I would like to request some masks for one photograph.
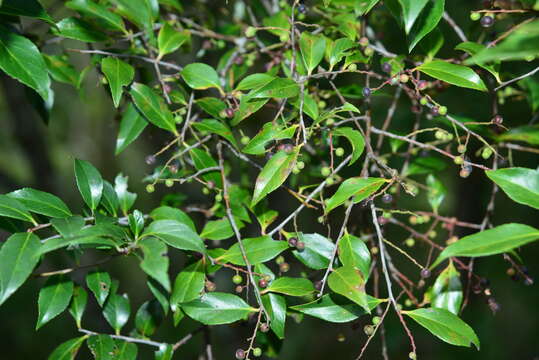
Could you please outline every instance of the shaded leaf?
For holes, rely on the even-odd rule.
[[[96,209],[101,199],[103,188],[103,180],[98,170],[90,163],[84,160],[75,159],[75,163],[74,163],[77,186],[81,194],[84,201],[92,211]]]
[[[168,271],[169,261],[167,253],[168,249],[166,245],[158,239],[153,237],[148,237],[140,240],[139,244],[144,255],[144,259],[140,264],[142,270],[159,282],[167,291],[170,291],[170,281],[168,275]]]
[[[20,220],[35,223],[35,221],[24,204],[19,200],[15,198],[5,195],[0,194],[0,216],[2,216]]]
[[[203,261],[202,260],[190,265],[178,274],[175,280],[173,289],[171,294],[170,303],[172,310],[176,311],[177,305],[197,299],[201,294],[204,288],[205,278]]]
[[[67,308],[70,302],[73,292],[74,284],[70,279],[62,275],[58,275],[56,276],[51,276],[40,291],[38,298],[38,307],[39,313],[36,326],[36,330],[57,316]]]
[[[364,151],[365,143],[364,139],[360,132],[349,127],[339,127],[332,132],[336,136],[344,136],[349,141],[351,146],[353,150],[351,159],[348,165],[352,165],[356,161],[357,161],[363,152]]]
[[[178,135],[173,114],[169,109],[162,98],[155,93],[151,88],[146,85],[139,83],[133,83],[131,86],[130,94],[138,111],[151,123],[160,128],[171,132],[175,135]]]
[[[113,102],[115,107],[118,108],[123,91],[123,87],[129,85],[133,80],[135,72],[132,66],[116,57],[106,57],[101,60],[101,69],[107,79],[111,91]]]
[[[173,220],[158,220],[151,223],[145,230],[142,236],[144,237],[151,236],[155,236],[171,246],[178,249],[196,251],[204,254],[206,251],[203,241],[191,228],[183,223]]]
[[[84,342],[88,336],[81,336],[83,337],[74,338],[67,341],[61,344],[55,348],[53,352],[49,355],[48,360],[74,360],[77,355],[79,350],[81,346]]]
[[[300,37],[299,42],[301,53],[304,63],[309,75],[311,75],[312,71],[316,68],[323,58],[326,46],[326,41],[324,37],[320,35],[312,35],[305,31],[302,32]]]
[[[245,301],[238,296],[226,293],[213,292],[205,294],[201,298],[182,305],[182,308],[187,315],[193,319],[206,325],[218,325],[231,323],[243,319],[250,313],[257,310],[248,305]]]
[[[282,296],[275,294],[270,293],[266,295],[262,296],[262,302],[267,313],[270,318],[270,327],[279,339],[284,339],[285,326],[286,318],[286,299]]]
[[[87,341],[87,345],[90,351],[96,360],[113,360],[114,348],[115,344],[113,339],[108,335],[102,334],[90,336]]]

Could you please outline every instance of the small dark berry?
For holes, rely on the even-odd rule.
[[[439,107],[437,106],[435,106],[431,108],[431,114],[434,116],[438,116],[439,114]]]
[[[525,266],[521,266],[521,268],[520,269],[523,274],[528,275],[529,275],[529,269]]]
[[[226,108],[228,109],[225,109],[225,113],[228,118],[232,118],[233,117],[235,112],[234,113],[234,109],[230,108]]]
[[[481,26],[485,27],[486,28],[491,27],[494,23],[494,19],[493,17],[486,15],[488,16],[483,16],[480,21]]]
[[[382,71],[387,72],[385,73],[390,73],[392,69],[392,68],[391,64],[386,62],[382,64]]]
[[[475,284],[472,289],[472,290],[474,293],[475,294],[480,294],[482,292],[482,288],[479,284]]]
[[[497,303],[493,297],[489,297],[491,298],[488,298],[488,305],[493,313],[495,313],[501,309],[500,305]]]
[[[294,146],[292,144],[288,143],[286,144],[285,144],[283,149],[286,153],[290,153],[294,150]]]
[[[481,278],[480,281],[481,286],[486,287],[488,287],[490,283],[490,281],[489,280],[485,278]]]
[[[267,323],[264,323],[260,325],[260,331],[264,333],[267,333],[269,331],[270,327]]]
[[[319,291],[320,291],[322,287],[322,283],[324,282],[321,281],[316,281],[314,284],[316,290]]]
[[[303,4],[299,4],[298,7],[298,12],[304,14],[307,12],[307,7]]]
[[[288,244],[292,247],[296,247],[297,243],[297,238],[292,237],[292,239],[291,237],[288,241]]]
[[[527,286],[530,286],[534,284],[534,282],[533,278],[529,277],[528,277],[524,280],[524,284]]]
[[[384,194],[382,197],[382,201],[387,204],[391,203],[393,200],[393,198],[391,194]]]
[[[266,288],[268,285],[268,281],[265,279],[260,279],[258,282],[259,287],[262,288]]]
[[[511,279],[516,282],[518,282],[520,280],[520,276],[518,274],[514,274],[516,275],[511,276]]]
[[[431,271],[429,269],[425,268],[421,270],[420,275],[423,279],[429,278],[431,275]]]
[[[151,165],[155,163],[156,159],[155,156],[151,155],[148,155],[145,159],[145,161],[147,165]]]
[[[302,251],[305,249],[305,243],[302,241],[298,241],[296,245],[297,250],[301,252]]]
[[[246,355],[245,351],[242,349],[237,349],[235,355],[236,359],[241,360],[245,359]]]
[[[365,87],[364,89],[363,87],[362,93],[365,98],[368,98],[371,94],[371,89],[367,87]]]
[[[500,115],[498,114],[494,116],[492,120],[493,123],[499,125],[503,123],[503,117]]]

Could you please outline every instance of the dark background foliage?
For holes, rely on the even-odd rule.
[[[76,188],[72,167],[74,157],[90,160],[109,181],[120,171],[129,176],[131,189],[139,194],[135,207],[146,213],[159,204],[163,189],[158,187],[156,193],[146,194],[141,179],[153,169],[144,162],[145,157],[159,149],[166,140],[161,132],[149,126],[144,135],[118,157],[113,155],[119,119],[113,108],[108,91],[99,81],[93,70],[84,83],[84,90],[80,96],[69,86],[55,83],[56,101],[47,127],[31,106],[22,85],[4,75],[0,76],[0,194],[26,186],[57,194],[73,209],[81,208],[82,202]],[[505,274],[508,264],[500,255],[476,261],[476,273],[490,280],[490,287],[502,309],[493,316],[483,296],[473,295],[463,317],[476,331],[482,342],[482,351],[451,346],[436,339],[424,329],[410,322],[418,343],[420,359],[538,359],[539,292],[536,287],[513,281]],[[35,332],[37,314],[36,297],[44,279],[35,279],[27,283],[0,308],[0,359],[44,359],[59,343],[77,335],[77,328],[67,313]],[[337,325],[306,317],[300,324],[290,320],[287,324],[287,337],[279,359],[344,359],[356,355],[366,339],[361,328],[371,320],[364,316],[357,323]],[[468,178],[456,180],[455,168],[449,167],[442,178],[450,193],[441,210],[441,214],[458,215],[460,220],[479,223],[482,219],[492,184],[476,171]],[[134,259],[118,258],[103,267],[121,281],[121,291],[130,294],[133,310],[150,296],[145,284],[146,278]],[[438,100],[456,114],[478,119],[488,118],[491,112],[487,97],[451,86]],[[251,333],[251,327],[240,324],[233,326],[216,326],[211,334],[214,352],[224,359],[229,358]],[[498,193],[493,223],[500,224],[514,221],[534,225],[539,225],[536,211],[513,202],[502,193]],[[406,358],[409,351],[408,341],[395,315],[391,311],[386,330],[390,358]],[[514,100],[502,105],[500,110],[509,126],[526,123],[532,115],[525,101]],[[478,25],[468,20],[469,11],[477,8],[479,1],[450,0],[445,7],[465,30]],[[387,47],[397,53],[406,53],[405,42],[395,24],[389,20],[381,35]],[[196,327],[188,319],[175,329],[168,323],[159,329],[156,338],[173,341]],[[85,318],[89,329],[110,331],[92,298]],[[521,255],[532,276],[539,273],[539,245],[529,245]],[[173,189],[187,197],[192,204],[206,200],[199,185],[189,184]],[[381,121],[391,101],[391,97],[375,96],[372,103],[374,121]],[[296,207],[285,193],[277,192],[271,196],[274,206],[286,214]],[[194,359],[204,340],[198,335],[175,358]],[[406,99],[399,102],[395,123],[410,124],[413,115],[409,110],[410,105]],[[317,214],[308,211],[300,221],[309,232],[325,231],[316,221]],[[204,16],[216,19],[223,16],[224,1],[211,1]],[[48,258],[41,266],[42,270],[62,268],[66,262],[66,254]],[[382,358],[378,336],[369,348],[366,359]],[[230,272],[215,281],[221,291],[231,291]],[[519,154],[517,166],[536,167],[536,158]],[[419,279],[418,270],[405,263],[402,268],[415,280]],[[193,60],[187,55],[174,55],[169,60],[184,64]],[[353,213],[351,223],[368,220],[359,208]],[[396,229],[389,229],[388,238],[404,239],[405,234]],[[258,119],[254,116],[246,126],[247,131],[256,132]],[[184,260],[180,255],[173,263],[171,273],[177,272]],[[204,60],[215,66],[219,52],[212,52]],[[74,55],[80,69],[87,64],[87,57]],[[516,73],[523,73],[533,65],[518,63]],[[75,272],[74,280],[82,282],[86,270]],[[138,347],[142,358],[149,358],[148,348]],[[85,258],[87,263],[99,258],[99,253],[92,253]],[[446,23],[440,23],[440,28],[451,37]],[[426,203],[424,195],[409,201]],[[342,83],[357,81],[353,77],[345,78]],[[414,249],[425,252],[420,243]],[[338,341],[340,333],[344,335],[345,341]],[[295,273],[293,259],[288,259]],[[0,241],[7,235],[0,233]],[[73,47],[81,46],[74,40]]]

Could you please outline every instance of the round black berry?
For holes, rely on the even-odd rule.
[[[421,269],[420,276],[425,279],[430,277],[431,275],[431,271],[429,269],[425,268],[422,271]]]
[[[368,98],[371,94],[371,89],[367,87],[365,87],[364,89],[363,87],[362,93],[365,98]]]
[[[291,237],[288,241],[289,246],[294,247],[296,247],[298,241],[297,238]]]
[[[499,125],[503,123],[503,117],[500,115],[498,114],[494,116],[492,120],[493,123]]]
[[[487,28],[492,26],[494,23],[494,19],[492,16],[488,16],[488,15],[481,18],[480,23],[483,27]]]
[[[307,12],[307,7],[303,4],[299,4],[298,7],[298,12],[304,14]]]
[[[392,69],[392,68],[391,64],[386,62],[382,64],[382,71],[387,72],[385,73],[390,73]]]
[[[236,359],[240,360],[245,359],[246,355],[245,351],[242,349],[237,349],[235,355]]]
[[[258,282],[259,287],[262,288],[266,288],[268,285],[268,281],[265,279],[260,279]]]
[[[393,199],[392,195],[390,194],[384,194],[382,197],[382,201],[387,204],[391,203]]]

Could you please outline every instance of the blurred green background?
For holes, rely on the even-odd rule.
[[[161,148],[167,139],[160,131],[148,126],[141,138],[116,158],[114,152],[119,116],[114,110],[110,97],[93,69],[85,80],[82,95],[67,85],[54,83],[55,104],[47,127],[32,107],[22,85],[4,75],[0,74],[0,194],[27,186],[57,194],[73,209],[81,209],[82,201],[76,188],[72,167],[74,157],[91,161],[110,182],[119,171],[129,176],[131,190],[139,194],[135,207],[146,213],[158,204],[164,191],[162,186],[151,196],[145,192],[141,179],[153,169],[144,162],[145,157]],[[416,339],[419,359],[524,359],[539,360],[539,293],[536,286],[526,286],[521,282],[512,281],[505,273],[509,266],[501,255],[476,261],[476,274],[489,279],[491,291],[502,309],[493,316],[482,295],[473,295],[462,317],[475,329],[482,343],[481,351],[451,346],[440,341],[418,326],[409,322]],[[67,312],[38,331],[34,330],[37,317],[37,295],[43,280],[33,278],[0,307],[0,359],[45,359],[57,344],[78,335],[75,325]],[[329,324],[313,318],[305,318],[300,324],[288,317],[285,341],[279,359],[354,359],[367,338],[361,328],[371,320],[367,315],[354,324]],[[455,167],[449,166],[442,177],[450,193],[441,209],[442,215],[457,216],[460,220],[478,223],[482,220],[492,184],[476,169],[468,179],[460,179]],[[138,267],[136,259],[118,258],[104,266],[120,283],[120,292],[130,293],[132,315],[150,295],[145,283],[147,279]],[[491,111],[487,96],[452,87],[436,99],[448,107],[450,112],[488,122]],[[245,339],[251,334],[252,324],[213,327],[211,335],[216,359],[232,359],[235,349],[245,346]],[[498,192],[493,224],[517,222],[538,226],[539,212],[513,202]],[[406,359],[410,349],[408,340],[394,313],[390,312],[387,322],[386,331],[390,359]],[[513,97],[499,107],[507,127],[527,124],[533,116],[525,98]],[[174,342],[198,326],[186,319],[175,329],[168,318],[154,337],[159,340]],[[479,1],[453,0],[446,7],[465,30],[476,25],[468,20],[469,10],[478,6]],[[97,304],[91,299],[83,321],[85,328],[110,333],[110,329],[98,310]],[[389,23],[379,35],[388,48],[396,52],[404,52],[401,36],[394,23]],[[532,277],[539,273],[539,244],[532,244],[522,249],[520,253]],[[209,201],[201,192],[201,186],[187,184],[174,187],[172,191],[188,195],[186,205]],[[202,350],[203,338],[198,336],[177,352],[175,359],[195,360]],[[401,100],[394,123],[406,130],[411,126],[412,118],[407,100]],[[372,106],[376,123],[382,122],[391,98],[375,95]],[[272,203],[286,214],[297,206],[284,191],[273,196]],[[307,210],[300,221],[306,232],[325,232],[314,220],[319,215]],[[67,256],[60,255],[41,264],[40,270],[59,269],[73,263]],[[407,198],[399,203],[400,208],[429,209],[423,193],[415,199]],[[414,280],[419,280],[419,272],[397,253],[392,253],[400,268]],[[537,156],[514,154],[514,166],[537,167]],[[381,344],[377,336],[369,347],[364,359],[381,359]],[[507,73],[522,74],[538,64],[517,63],[502,68]],[[443,52],[449,53],[457,40],[444,22],[440,27],[447,36]],[[216,280],[219,290],[231,290],[230,273],[223,272]],[[389,226],[386,235],[392,241],[400,243],[407,235]],[[174,254],[171,269],[172,277],[181,269],[183,258]],[[255,117],[247,122],[245,131],[254,133],[261,122]],[[88,63],[88,56],[73,55],[80,70]],[[150,358],[152,348],[139,346],[140,359]],[[426,249],[419,243],[414,249],[419,259],[425,260]],[[367,221],[358,209],[352,216],[352,221],[362,222]],[[99,252],[85,255],[84,264],[100,258]],[[75,281],[82,283],[86,269],[73,273]],[[186,64],[190,58],[173,56],[167,60]],[[215,1],[215,13],[207,16],[217,16],[225,1]],[[203,59],[215,65],[218,52]],[[298,264],[287,258],[294,271],[298,271]],[[57,53],[58,49],[52,46],[43,50]],[[86,349],[79,358],[91,358]],[[358,79],[345,79],[342,83],[352,83]],[[337,341],[340,334],[344,335],[345,341]],[[0,232],[0,241],[8,234]],[[130,329],[133,320],[124,328]]]

